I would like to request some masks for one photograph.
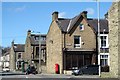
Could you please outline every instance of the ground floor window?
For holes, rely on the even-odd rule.
[[[22,62],[21,61],[17,61],[17,66],[16,66],[18,70],[20,70],[22,66]]]
[[[87,65],[91,64],[92,60],[92,54],[66,54],[65,57],[65,66],[64,66],[66,70],[68,70],[84,67],[82,66]]]
[[[109,53],[100,53],[100,61],[101,71],[104,72],[109,72]]]

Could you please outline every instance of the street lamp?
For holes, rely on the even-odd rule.
[[[98,42],[98,59],[99,71],[99,77],[101,72],[100,61],[100,0],[94,0],[97,1],[97,12],[98,16],[97,14],[98,18],[98,32],[97,36]]]
[[[41,69],[41,35],[40,32],[35,32],[35,33],[38,33],[39,34],[39,68],[38,68],[38,71],[40,73],[42,72],[42,69]],[[34,32],[34,31],[33,31]]]

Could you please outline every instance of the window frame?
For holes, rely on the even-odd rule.
[[[109,61],[107,62],[108,64],[107,63],[108,67],[110,64],[110,60],[109,62],[110,58],[109,53],[100,53],[100,63],[101,61],[101,59],[107,59]],[[107,55],[109,57],[105,58],[101,58],[102,55]],[[106,65],[102,65],[104,66]],[[102,66],[101,64],[100,65]]]
[[[100,48],[108,48],[109,47],[108,38],[108,34],[100,34]],[[105,37],[106,35],[106,46],[102,46],[101,41],[101,36]]]
[[[22,58],[22,53],[19,53],[18,54],[18,59],[23,59]],[[20,54],[21,57],[19,58],[19,54]]]
[[[78,35],[74,35],[74,48],[81,48],[81,43],[81,37]],[[76,44],[75,43],[75,37],[79,37],[79,44]],[[78,47],[79,45],[80,46],[80,47]],[[77,45],[78,45],[77,47],[76,45]]]
[[[22,69],[22,61],[19,61],[19,59],[16,63],[16,69]],[[21,63],[21,64],[20,65],[20,63]]]
[[[80,31],[82,31],[86,28],[84,28],[84,24],[79,24]],[[81,28],[82,26],[82,30]]]

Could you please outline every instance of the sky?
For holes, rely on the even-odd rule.
[[[42,34],[47,34],[48,30],[52,20],[52,14],[54,11],[58,11],[59,13],[59,17],[66,18],[72,18],[74,17],[83,11],[88,11],[88,17],[93,18],[97,18],[97,3],[95,2],[2,2],[2,25],[0,25],[0,26],[2,30],[2,37],[0,37],[0,41],[2,38],[2,46],[4,47],[11,46],[12,39],[14,42],[20,44],[24,44],[26,39],[27,33],[27,32],[30,28],[30,30],[36,32],[40,32]],[[106,14],[112,4],[112,2],[100,2],[100,18],[104,18],[104,14]]]

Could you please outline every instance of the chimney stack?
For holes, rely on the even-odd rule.
[[[58,20],[58,12],[56,11],[52,13],[52,21],[54,21]]]
[[[87,18],[87,13],[89,12],[86,11],[81,12],[83,13],[83,16]]]
[[[104,15],[106,20],[108,19],[108,12]]]
[[[12,47],[14,47],[14,39],[12,42]]]
[[[27,36],[30,36],[31,34],[31,30],[28,30],[27,32]]]

